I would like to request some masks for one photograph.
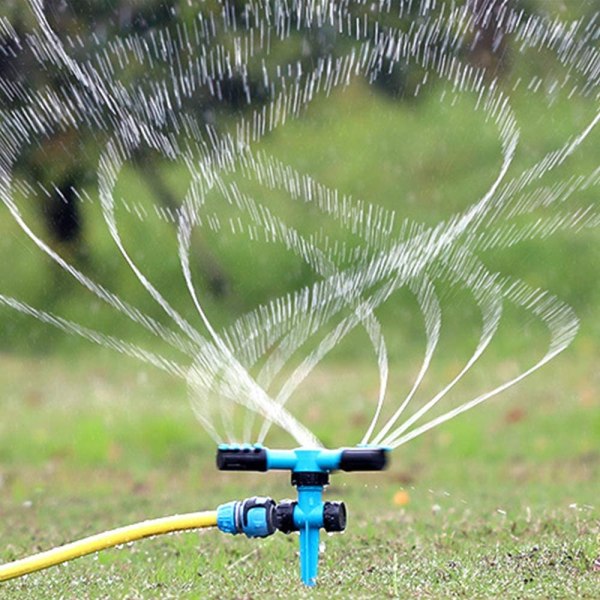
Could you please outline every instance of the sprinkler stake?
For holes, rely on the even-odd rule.
[[[291,470],[291,482],[297,489],[298,501],[284,500],[277,505],[269,498],[252,498],[239,502],[231,502],[218,507],[218,526],[221,531],[234,534],[243,533],[250,537],[264,537],[272,534],[277,529],[287,534],[297,530],[300,535],[300,570],[303,583],[308,586],[314,586],[317,578],[320,528],[332,533],[345,530],[347,513],[343,502],[323,502],[323,489],[329,482],[330,473],[339,470],[350,472],[357,471],[376,471],[384,469],[387,464],[387,449],[379,447],[345,448],[335,450],[300,448],[293,450],[272,450],[258,445],[220,445],[217,454],[217,469],[225,471],[244,471],[265,472],[271,470]]]

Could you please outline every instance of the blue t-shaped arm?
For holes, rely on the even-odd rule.
[[[298,531],[300,535],[301,580],[308,586],[315,586],[318,570],[319,537],[321,527],[330,532],[344,530],[346,523],[346,509],[342,502],[323,502],[323,489],[329,482],[329,474],[335,470],[352,471],[371,471],[382,470],[387,464],[387,449],[379,447],[361,447],[330,450],[326,449],[300,448],[292,450],[272,450],[259,445],[220,445],[217,454],[217,466],[220,470],[237,471],[248,471],[289,470],[292,474],[292,484],[298,488],[298,501],[285,501],[268,509],[259,507],[253,498],[249,509],[245,503],[230,503],[219,508],[224,516],[219,529],[232,533],[245,533],[252,538],[272,534],[276,528],[285,533]],[[263,524],[259,526],[251,525],[258,520]],[[267,524],[270,518],[273,525]]]

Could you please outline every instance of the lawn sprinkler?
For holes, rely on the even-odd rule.
[[[308,586],[315,586],[317,577],[320,529],[330,532],[344,531],[346,524],[346,510],[343,502],[323,502],[323,489],[329,482],[329,474],[335,471],[379,471],[386,467],[388,450],[380,447],[343,448],[335,450],[300,448],[293,450],[272,450],[259,445],[220,445],[217,454],[217,467],[224,471],[246,471],[265,472],[271,470],[291,470],[291,481],[298,491],[298,501],[284,500],[278,504],[270,498],[258,497],[226,503],[213,510],[161,517],[106,531],[11,562],[0,565],[0,583],[67,562],[99,551],[157,535],[215,527],[225,533],[245,535],[252,538],[269,536],[278,530],[284,533],[300,532],[300,561],[302,581]]]
[[[291,450],[272,450],[259,445],[220,445],[217,454],[217,469],[224,471],[238,471],[265,472],[271,470],[291,470],[291,484],[297,488],[297,501],[285,500],[277,504],[270,498],[255,497],[220,505],[217,511],[217,526],[223,533],[244,534],[249,537],[266,537],[278,530],[284,533],[299,532],[300,573],[303,583],[308,586],[315,586],[317,577],[320,529],[330,532],[345,531],[347,516],[344,502],[323,502],[323,489],[329,482],[329,474],[338,470],[349,472],[360,471],[378,471],[386,468],[388,450],[380,447],[369,447],[343,448],[334,450],[302,448]]]

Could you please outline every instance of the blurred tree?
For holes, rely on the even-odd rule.
[[[475,31],[468,46],[468,60],[474,66],[485,71],[488,78],[500,77],[506,72],[509,66],[508,37],[501,22],[507,8],[517,3],[510,0],[469,0],[468,5],[473,14],[475,25]]]
[[[75,191],[94,183],[97,159],[95,131],[87,130],[71,130],[52,133],[19,156],[17,171],[40,190],[40,212],[52,245],[73,262],[81,264],[89,259],[90,253],[86,246],[85,225],[80,198]],[[157,27],[167,27],[176,22],[178,0],[108,0],[92,2],[84,0],[44,0],[45,13],[53,29],[61,39],[81,37],[85,43],[69,50],[78,61],[86,59],[93,38],[103,49],[115,38],[131,33],[143,33]],[[28,91],[38,92],[46,87],[58,92],[66,75],[49,67],[42,69],[27,44],[19,45],[13,37],[1,37],[0,42],[0,77],[14,86],[18,93],[11,96],[0,94],[0,108],[9,110],[22,107],[27,103]],[[148,182],[157,202],[164,208],[177,209],[178,203],[156,164],[154,154],[140,150],[132,164]],[[193,260],[206,279],[210,291],[216,296],[221,296],[227,292],[226,277],[212,253],[202,239],[195,238],[193,250]],[[8,17],[19,39],[23,39],[29,33],[34,17],[24,2],[10,2],[0,9],[0,16]],[[226,92],[225,99],[234,109],[240,106],[240,94],[233,84]],[[208,106],[206,100],[200,97],[195,112],[201,116]]]

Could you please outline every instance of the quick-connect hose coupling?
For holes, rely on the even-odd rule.
[[[265,537],[272,535],[276,531],[275,522],[276,503],[270,498],[266,497],[254,497],[239,501],[233,501],[219,506],[217,510],[217,525],[220,531],[234,535],[242,533],[250,538]]]

